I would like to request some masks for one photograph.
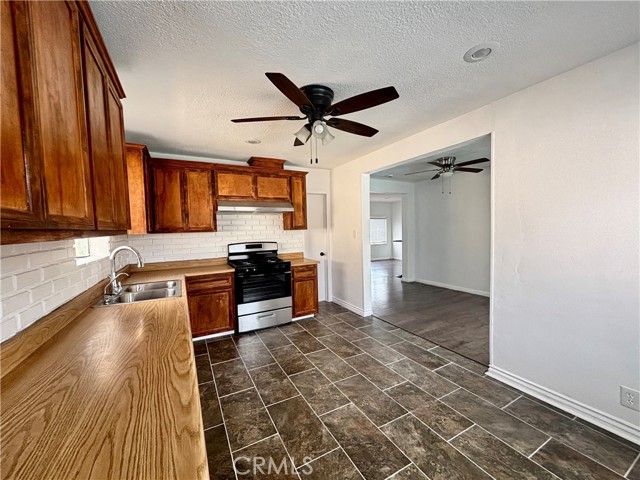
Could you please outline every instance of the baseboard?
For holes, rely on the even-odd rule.
[[[615,417],[609,414],[577,401],[566,396],[494,366],[490,366],[486,375],[518,389],[565,411],[634,443],[640,445],[640,427]]]
[[[416,282],[428,285],[449,289],[463,292],[488,297],[490,296],[490,293],[485,291],[473,289],[468,288],[459,286],[436,282],[420,279],[415,279]]]
[[[371,258],[372,263],[373,262],[378,261],[393,260],[393,258],[391,257],[382,257],[378,258]]]
[[[364,317],[372,315],[372,311],[366,311],[361,308],[354,305],[344,300],[338,298],[334,296],[332,299],[333,302],[343,307],[360,316]]]

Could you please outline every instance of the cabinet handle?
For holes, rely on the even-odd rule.
[[[275,313],[272,313],[268,314],[262,314],[258,315],[258,318],[262,318],[273,317],[275,316]]]

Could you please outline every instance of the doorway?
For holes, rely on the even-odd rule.
[[[319,262],[318,267],[318,298],[320,302],[329,301],[329,273],[328,268],[330,263],[329,258],[330,253],[328,239],[327,194],[307,194],[307,228],[304,235],[304,253],[305,257]]]
[[[413,207],[404,217],[405,236],[415,239],[403,248],[405,256],[413,258],[411,275],[397,278],[398,270],[408,271],[391,255],[391,259],[378,261],[372,244],[371,249],[371,305],[373,315],[436,344],[484,365],[489,365],[490,338],[489,309],[491,234],[491,137],[489,135],[374,173],[370,177],[370,192],[378,192],[383,185],[390,191],[406,191],[405,197],[412,199]],[[440,176],[443,156],[451,164],[472,162],[473,168],[462,164],[463,170]],[[370,216],[372,222],[380,209],[371,202]],[[370,227],[370,241],[374,241],[375,229],[373,223]]]

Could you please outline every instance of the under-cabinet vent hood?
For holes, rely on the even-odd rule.
[[[292,204],[288,202],[269,202],[234,200],[221,200],[223,199],[217,201],[217,211],[221,213],[274,213],[293,212],[294,208]]]

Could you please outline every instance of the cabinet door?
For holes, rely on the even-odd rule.
[[[290,230],[307,229],[306,186],[306,178],[295,176],[291,178],[291,201],[294,207],[294,212],[283,214],[284,228],[286,230]]]
[[[151,182],[151,186],[150,190],[152,205],[150,211],[152,216],[151,229],[154,232],[179,232],[184,231],[185,220],[184,215],[182,188],[182,169],[153,165],[150,170]]]
[[[185,175],[187,231],[215,231],[215,213],[213,203],[212,178],[212,172],[209,170],[186,170]]]
[[[318,312],[318,301],[317,276],[315,277],[293,281],[293,317],[295,318],[301,316],[313,314]]]
[[[92,171],[96,227],[100,230],[123,230],[129,228],[129,217],[127,179],[125,164],[122,115],[121,106],[118,96],[110,86],[110,81],[89,30],[84,28],[83,52],[87,119],[89,138],[89,149]]]
[[[0,60],[1,76],[0,101],[0,148],[0,191],[0,214],[2,221],[2,227],[35,228],[44,226],[44,219],[40,183],[40,163],[38,159],[36,130],[33,117],[32,88],[29,58],[29,44],[26,32],[28,27],[24,3],[2,1],[0,18],[1,50]]]
[[[290,201],[290,182],[288,176],[280,175],[256,175],[256,188],[257,198],[261,200],[271,200]]]
[[[193,338],[211,334],[233,330],[235,327],[235,307],[233,303],[233,295],[231,290],[224,290],[222,291],[214,291],[209,293],[192,295],[188,296],[189,313]]]
[[[115,230],[115,225],[112,196],[114,180],[110,166],[110,158],[108,133],[108,115],[106,103],[106,78],[101,61],[94,44],[85,28],[83,48],[85,87],[89,149],[92,169],[95,215],[97,228],[101,230]]]
[[[218,171],[216,175],[217,198],[234,199],[255,199],[255,190],[254,186],[255,176],[251,173],[237,173]]]
[[[111,176],[113,180],[113,188],[111,196],[113,207],[114,226],[116,230],[122,230],[130,228],[130,218],[128,192],[128,185],[125,150],[122,106],[119,97],[109,82],[107,85],[107,109],[109,122],[108,126],[109,142],[109,163],[111,171]]]
[[[128,234],[143,234],[147,233],[147,210],[145,190],[145,165],[148,161],[149,156],[147,148],[143,145],[126,143],[126,162],[130,217],[131,221],[131,227]]]
[[[94,229],[93,199],[88,150],[81,67],[79,18],[76,5],[69,2],[28,2],[32,28],[33,50],[32,62],[37,86],[36,95],[42,164],[42,178],[44,182],[46,222],[47,228],[81,229]]]

